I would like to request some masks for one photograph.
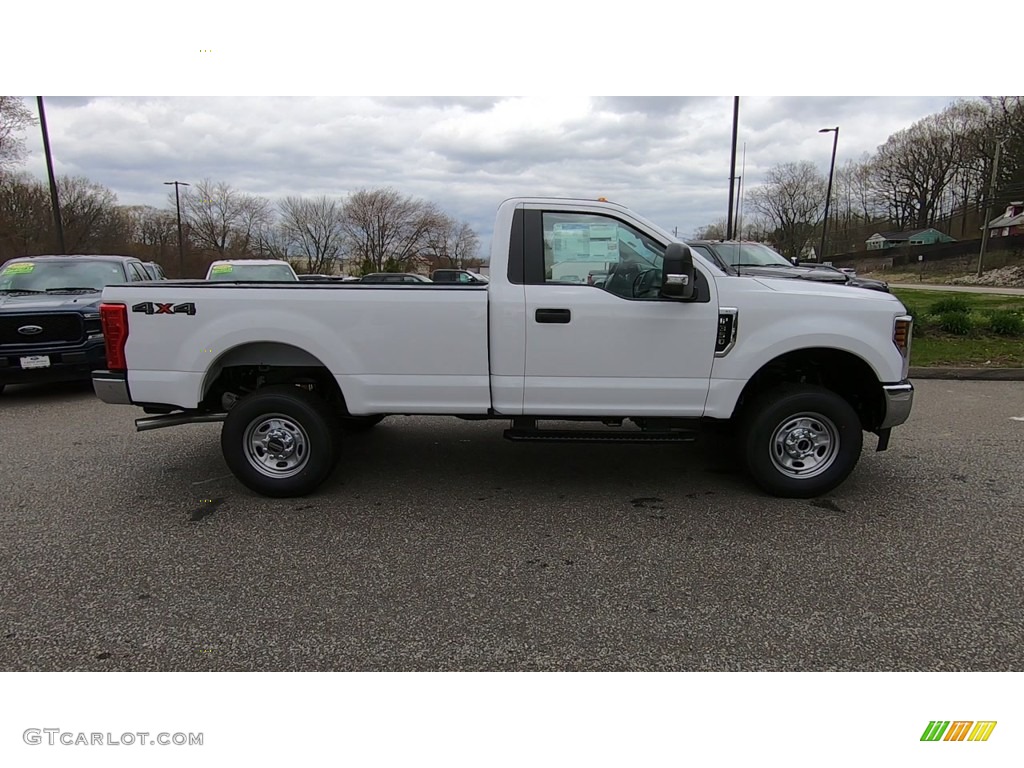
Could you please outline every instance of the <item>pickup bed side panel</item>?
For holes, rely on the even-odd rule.
[[[140,302],[194,302],[196,314],[151,314],[129,311],[129,333],[126,349],[132,400],[194,409],[202,398],[204,389],[227,355],[237,356],[247,345],[258,358],[277,345],[286,345],[301,365],[319,360],[337,379],[352,413],[485,413],[490,405],[487,351],[487,297],[485,289],[455,288],[296,284],[257,287],[249,285],[169,284],[142,289],[134,287],[108,288],[103,300],[124,302],[130,307]],[[277,364],[276,356],[267,354],[265,364]]]

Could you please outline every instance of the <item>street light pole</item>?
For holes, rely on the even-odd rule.
[[[834,140],[831,161],[828,184],[825,205],[824,218],[820,254],[818,258],[819,263],[824,261],[826,238],[832,186],[839,131],[839,126],[833,128],[820,129],[818,133],[823,133],[834,132]]]
[[[56,232],[61,254],[66,256],[66,249],[58,194],[53,167],[43,100],[43,96],[37,96],[37,103],[40,119],[51,197],[52,210]]]
[[[165,185],[174,185],[175,189],[175,193],[177,216],[178,237],[179,265],[178,275],[179,279],[184,278],[184,252],[180,206],[179,185],[186,186],[191,186],[187,183],[178,181],[164,182]]]
[[[739,105],[739,96],[734,97],[733,115],[731,161],[730,182],[728,205],[727,226],[726,239],[730,241],[733,237],[734,190],[736,173],[736,156],[738,127]]]

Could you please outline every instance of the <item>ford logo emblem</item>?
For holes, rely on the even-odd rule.
[[[20,334],[27,335],[36,335],[42,332],[43,328],[37,325],[25,325],[17,329]]]

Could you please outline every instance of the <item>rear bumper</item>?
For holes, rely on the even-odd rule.
[[[120,372],[112,372],[105,370],[93,371],[92,378],[94,390],[98,398],[102,401],[109,404],[123,404],[128,405],[132,404],[126,373]]]
[[[909,380],[905,380],[897,384],[882,385],[886,408],[885,416],[879,429],[886,429],[900,425],[906,422],[909,417],[912,408],[914,392],[913,386]]]

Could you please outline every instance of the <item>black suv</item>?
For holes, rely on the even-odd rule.
[[[745,241],[688,241],[687,246],[713,262],[728,274],[800,279],[838,284],[889,292],[888,284],[883,281],[853,276],[833,267],[816,263],[793,264],[775,250],[763,244]]]
[[[26,256],[10,260],[0,266],[0,391],[6,384],[47,382],[90,379],[92,370],[105,368],[105,350],[99,315],[102,290],[106,285],[149,280],[149,275],[140,259],[115,255]]]

